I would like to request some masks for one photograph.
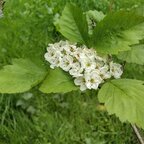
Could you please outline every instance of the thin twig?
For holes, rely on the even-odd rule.
[[[144,144],[144,141],[138,129],[135,125],[132,125],[132,127],[140,143],[140,144]]]
[[[112,0],[109,6],[109,11],[111,12],[113,9],[113,7],[115,0]]]

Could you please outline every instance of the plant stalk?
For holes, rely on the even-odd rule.
[[[132,125],[132,127],[140,143],[140,144],[144,144],[144,141],[137,127],[135,126],[137,125]]]

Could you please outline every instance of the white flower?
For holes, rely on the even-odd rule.
[[[73,57],[69,56],[71,55],[67,55],[63,57],[61,61],[60,66],[64,71],[69,71],[72,66],[73,62]]]
[[[47,57],[44,58],[49,58],[54,56],[56,51],[57,50],[53,47],[48,47],[47,50]]]
[[[111,73],[109,71],[109,66],[108,65],[104,65],[104,66],[99,68],[101,78],[104,79],[109,79],[111,77]]]
[[[56,53],[54,53],[50,58],[50,53],[47,52],[44,56],[46,60],[50,63],[50,66],[53,70],[54,68],[55,67],[59,67],[61,60],[60,54]]]
[[[95,61],[94,61],[89,58],[85,56],[80,56],[80,60],[81,66],[82,68],[88,71],[89,70],[90,71],[96,68],[96,64]]]
[[[110,72],[112,76],[115,76],[113,77],[117,79],[120,78],[123,72],[122,70],[122,66],[121,65],[116,63],[110,62]]]
[[[96,69],[98,69],[104,66],[105,65],[104,61],[97,59],[95,61],[96,65]]]
[[[84,76],[85,78],[85,85],[86,85],[88,89],[98,89],[99,84],[102,83],[103,79],[100,77],[99,72],[98,70],[94,70],[92,71],[87,73],[86,72]]]
[[[75,85],[80,86],[80,90],[83,91],[87,89],[86,85],[85,84],[85,80],[83,76],[79,77],[78,77],[74,79],[74,81]]]
[[[73,63],[71,69],[69,71],[70,75],[72,75],[74,77],[78,77],[83,76],[83,72],[82,74],[83,70],[83,68],[81,66],[79,62],[75,62],[77,63]]]
[[[81,48],[77,48],[76,51],[74,51],[71,55],[77,59],[79,62],[80,60],[80,54],[84,53],[83,52]]]
[[[56,66],[61,68],[65,71],[69,72],[70,75],[74,77],[74,84],[80,86],[81,91],[88,89],[98,89],[98,86],[106,80],[112,76],[115,78],[120,78],[123,72],[120,64],[114,63],[111,61],[110,63],[110,60],[108,56],[104,57],[99,56],[94,49],[88,49],[85,45],[77,47],[78,46],[67,41],[61,41],[53,44],[49,44],[47,48],[47,52],[44,56],[46,60],[50,63],[50,66],[53,70]]]
[[[67,54],[73,55],[75,51],[76,52],[77,51],[77,47],[74,45],[70,45],[66,47],[63,48],[66,50]]]
[[[94,61],[96,55],[96,51],[93,49],[89,49],[83,46],[84,47],[83,52],[84,55],[90,59]]]

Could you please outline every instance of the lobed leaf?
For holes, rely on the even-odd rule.
[[[144,38],[144,18],[142,15],[138,14],[134,11],[128,11],[130,12],[124,11],[117,11],[119,12],[115,12],[111,13],[104,17],[104,19],[98,23],[94,30],[92,37],[91,36],[92,41],[92,45],[95,49],[101,53],[112,54],[118,54],[118,52],[122,51],[126,51],[131,49],[131,47],[130,46],[134,44],[138,44],[140,40]]]
[[[122,52],[118,54],[118,58],[125,61],[129,63],[133,63],[137,64],[144,65],[144,45],[142,44],[140,45],[133,46],[131,50],[129,51]]]
[[[40,87],[39,90],[43,92],[44,93],[64,93],[69,92],[75,90],[76,90],[79,88],[75,86],[73,82],[72,77],[70,76],[65,72],[59,68],[55,69],[50,69],[48,74],[46,78]]]
[[[106,108],[110,115],[111,114],[116,114],[122,122],[127,121],[128,121],[133,124],[137,124],[140,127],[144,128],[144,81],[128,79],[116,79],[118,80],[113,80],[104,84],[98,94],[98,97],[100,102],[105,104]]]
[[[0,93],[17,93],[24,92],[29,90],[33,87],[37,85],[39,83],[44,79],[46,73],[44,69],[42,68],[41,68],[31,61],[27,59],[14,59],[12,63],[12,65],[8,65],[4,66],[4,68],[0,70]]]
[[[86,16],[85,16],[80,8],[73,4],[67,4],[64,9],[62,13],[62,15],[56,24],[57,27],[59,32],[63,35],[69,40],[75,42],[77,42],[88,45],[88,25],[86,20]]]

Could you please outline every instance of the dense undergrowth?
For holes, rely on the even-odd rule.
[[[84,93],[78,92],[74,92],[66,94],[51,94],[47,95],[41,93],[35,89],[34,89],[26,93],[14,95],[0,95],[0,143],[5,144],[106,144],[134,144],[138,143],[130,124],[123,124],[114,116],[109,116],[105,111],[104,107],[98,104],[95,92],[88,91]],[[69,1],[73,2],[82,7],[84,11],[91,9],[95,9],[103,11],[105,13],[120,9],[130,9],[142,4],[142,1],[127,0],[125,1],[120,0],[116,1],[100,0],[47,0],[28,0],[6,0],[4,8],[4,17],[0,21],[0,67],[11,62],[11,58],[29,57],[33,60],[42,65],[39,59],[43,60],[43,56],[47,43],[57,41],[63,38],[55,29],[53,22],[58,18],[66,3]],[[143,79],[143,71],[142,66],[126,64],[127,68],[125,74],[131,78]],[[129,69],[133,69],[134,73],[130,76]]]

